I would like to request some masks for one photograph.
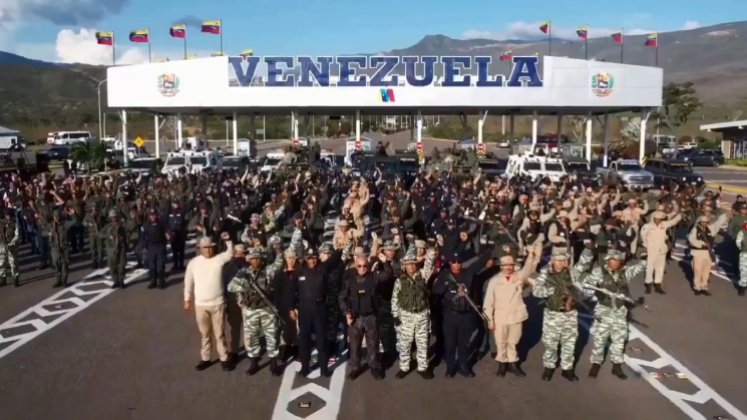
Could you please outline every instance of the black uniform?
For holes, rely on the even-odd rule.
[[[470,373],[468,358],[470,339],[476,328],[475,319],[476,315],[465,297],[458,297],[458,284],[464,285],[467,290],[467,295],[474,300],[475,295],[474,281],[475,273],[483,268],[488,258],[489,254],[483,254],[481,258],[468,269],[463,268],[459,274],[455,274],[449,269],[442,271],[434,283],[432,291],[436,301],[440,303],[442,309],[445,361],[447,365],[447,373],[453,375],[457,369],[457,355],[459,362],[459,369],[464,373]],[[461,256],[452,256],[451,260],[457,259],[461,261]]]
[[[353,318],[352,324],[348,327],[350,358],[350,364],[354,373],[360,369],[361,361],[362,340],[365,335],[368,352],[368,363],[372,373],[377,372],[382,368],[377,356],[379,343],[377,314],[379,302],[379,298],[377,288],[380,282],[385,281],[391,274],[391,265],[386,263],[382,265],[382,271],[376,273],[366,272],[362,277],[356,271],[348,271],[343,281],[343,287],[339,297],[340,308],[345,313],[350,313]]]
[[[148,252],[147,261],[150,278],[149,288],[155,288],[157,283],[159,288],[165,288],[165,271],[166,249],[166,226],[159,220],[152,221],[148,218],[143,227],[143,231],[144,243]]]
[[[186,238],[186,222],[184,212],[181,206],[174,208],[172,208],[168,216],[168,226],[170,234],[170,242],[173,259],[173,269],[176,270],[184,269]]]

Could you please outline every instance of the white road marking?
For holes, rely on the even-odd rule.
[[[298,362],[294,362],[286,367],[272,416],[272,420],[299,420],[303,419],[316,420],[325,420],[336,419],[339,413],[343,388],[346,375],[347,357],[347,348],[338,359],[341,363],[334,368],[328,389],[311,381],[297,388],[293,388],[294,381],[302,365]],[[308,416],[300,417],[292,413],[288,409],[289,403],[308,392],[325,401],[325,406]],[[312,380],[317,379],[321,376],[319,369],[315,369],[307,377]]]
[[[22,346],[32,340],[112,293],[117,289],[110,289],[112,283],[108,275],[108,269],[104,268],[94,271],[68,288],[63,289],[37,304],[29,308],[0,325],[0,332],[21,327],[33,327],[33,331],[15,335],[7,334],[0,334],[0,344],[13,343],[0,350],[0,359],[8,355]],[[136,269],[125,278],[125,284],[132,283],[145,275],[148,270]],[[51,310],[44,308],[65,303],[71,305],[65,309]],[[42,317],[46,317],[59,314],[57,318],[48,323],[40,319]],[[84,290],[95,285],[102,285],[100,290]],[[74,294],[78,297],[62,298],[62,295]],[[40,318],[24,321],[22,320],[35,315]],[[136,263],[128,263],[129,268],[133,268]],[[91,297],[86,301],[79,297]]]
[[[641,341],[659,357],[651,361],[635,358],[625,354],[624,359],[625,363],[651,385],[654,389],[671,402],[690,418],[704,420],[708,419],[688,403],[692,402],[699,404],[704,404],[709,401],[716,403],[734,419],[740,419],[747,420],[747,416],[729,402],[651,339],[634,326],[629,324],[629,333],[628,342],[637,339]],[[687,394],[669,389],[664,383],[651,375],[644,367],[660,370],[668,366],[670,366],[678,372],[683,374],[699,390],[693,394]],[[593,318],[588,314],[579,314],[582,319],[581,324],[586,330],[590,330],[590,322]]]

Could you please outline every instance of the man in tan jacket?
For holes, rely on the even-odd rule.
[[[697,225],[693,227],[688,236],[688,241],[691,248],[693,276],[693,287],[695,295],[712,296],[708,289],[711,269],[713,262],[711,255],[712,255],[714,244],[714,238],[726,221],[725,213],[712,224],[710,217],[706,215],[700,216],[697,220]]]
[[[672,219],[666,220],[667,216],[665,213],[658,211],[653,213],[653,221],[645,225],[641,230],[641,235],[643,246],[646,250],[647,258],[645,285],[645,294],[651,294],[652,283],[656,292],[663,295],[665,293],[662,287],[663,274],[666,263],[666,256],[669,249],[667,242],[668,239],[667,230],[677,225],[682,217],[681,213],[677,215]]]
[[[493,331],[497,348],[496,360],[499,364],[497,375],[502,377],[508,371],[520,377],[526,376],[524,372],[518,364],[519,359],[516,348],[522,334],[522,324],[529,316],[522,296],[524,287],[530,285],[529,277],[536,269],[538,258],[533,249],[529,249],[524,267],[519,272],[515,271],[515,262],[513,256],[503,256],[500,260],[500,272],[489,280],[483,304],[483,310],[488,319],[488,329]]]

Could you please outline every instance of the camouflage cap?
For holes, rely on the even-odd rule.
[[[703,216],[698,217],[697,222],[700,223],[709,223],[711,218],[705,215],[701,215]]]
[[[418,262],[417,259],[416,255],[415,255],[411,253],[407,253],[401,260],[401,264],[415,264]]]
[[[108,217],[111,218],[117,217],[118,215],[117,211],[115,210],[110,210],[108,213]]]
[[[568,253],[565,249],[559,248],[554,248],[552,251],[551,255],[551,259],[554,261],[565,261],[569,259],[569,257]]]
[[[622,252],[618,250],[609,250],[605,256],[605,260],[616,259],[622,261],[626,260],[625,259],[625,254]]]
[[[391,240],[387,240],[384,245],[383,248],[383,250],[391,250],[395,251],[399,249],[400,248],[399,244],[394,242]]]
[[[263,249],[260,247],[253,247],[248,250],[246,258],[249,259],[263,259],[264,257]]]
[[[501,257],[499,261],[500,266],[509,265],[514,265],[515,263],[513,256],[509,255],[505,255]]]
[[[426,242],[422,240],[415,240],[415,247],[418,248],[422,249],[426,248]]]
[[[330,242],[325,242],[320,246],[319,251],[321,253],[326,253],[331,254],[334,250],[333,244]]]

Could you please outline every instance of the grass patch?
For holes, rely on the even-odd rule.
[[[725,162],[728,165],[732,165],[744,167],[747,167],[747,159],[726,159]]]

